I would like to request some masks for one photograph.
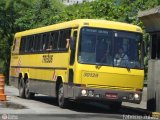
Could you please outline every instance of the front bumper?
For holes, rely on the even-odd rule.
[[[142,98],[142,91],[131,91],[115,90],[104,89],[90,88],[76,87],[78,86],[74,87],[74,99],[77,100],[82,100],[97,101],[112,101],[127,102],[135,103],[139,104],[141,102]],[[86,94],[84,95],[82,94],[82,90],[86,90]],[[134,98],[136,93],[137,96],[138,94],[138,98]],[[91,94],[92,93],[94,94]]]

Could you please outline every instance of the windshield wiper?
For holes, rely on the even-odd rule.
[[[125,66],[129,71],[131,69],[130,65],[128,65],[130,64],[126,62]]]
[[[96,66],[94,66],[98,69],[99,69],[105,64],[101,63],[96,63]]]

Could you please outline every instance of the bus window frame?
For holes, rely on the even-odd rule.
[[[79,62],[78,58],[79,56],[79,46],[81,41],[82,29],[84,28],[99,29],[105,29],[113,31],[113,32],[116,31],[126,32],[135,33],[141,34],[141,38],[142,36],[140,43],[141,41],[141,47],[142,47],[142,40],[143,42],[142,32],[130,31],[115,29],[107,28],[103,28],[88,26],[90,27],[86,26],[84,26],[80,28],[79,37],[78,45],[77,50],[77,62],[80,64],[97,65],[96,64],[88,63],[83,63]],[[142,48],[141,49],[140,47],[141,52],[142,56],[141,54],[141,59],[139,61],[141,65],[141,67],[139,68],[138,69],[145,69],[144,68],[144,54],[142,50]],[[113,65],[115,64],[111,65],[104,65],[104,66],[116,67],[116,66]],[[115,43],[114,37],[113,39],[113,46],[114,48],[114,41]],[[127,68],[125,67],[120,66],[120,67],[117,68]],[[112,52],[114,52],[113,48],[112,50]],[[132,69],[136,69],[138,68],[132,68]],[[113,37],[113,35],[111,36]],[[141,62],[142,60],[143,62]]]
[[[59,53],[64,52],[68,52],[68,48],[65,48],[61,49],[63,48],[58,48],[58,46],[60,39],[59,41],[60,37],[60,31],[64,30],[68,30],[69,32],[69,36],[71,36],[72,30],[71,28],[64,28],[66,29],[62,29],[51,31],[46,32],[42,33],[34,34],[30,35],[22,36],[21,38],[19,47],[21,47],[21,41],[23,36],[24,37],[25,37],[26,41],[25,49],[24,51],[20,51],[20,48],[19,50],[19,54],[25,55],[26,54],[43,54],[47,53],[47,50],[41,50],[43,39],[44,36],[42,35],[46,35],[47,36],[46,34],[50,35],[48,37],[50,42],[50,38],[51,34],[55,32],[55,33],[58,32],[58,38],[57,36],[58,41],[57,39],[56,49],[53,49],[49,52],[54,53],[56,53],[61,52]],[[39,50],[37,50],[31,51],[30,48],[31,43],[30,42],[30,37],[36,38],[35,37],[37,34],[40,38],[40,46]],[[31,41],[34,41],[33,44],[36,44],[34,40]],[[35,49],[35,45],[33,45],[34,47]],[[45,41],[46,43],[46,40]]]
[[[72,35],[72,29],[71,28],[68,28],[64,29],[60,29],[59,32],[58,42],[57,46],[58,50],[63,51],[68,51],[68,48],[65,47],[67,43],[66,39],[68,38],[66,38],[65,39],[63,35],[62,39],[63,37],[64,39],[65,41],[65,43],[64,48],[60,48],[59,45],[60,47],[60,43],[61,39],[60,40],[61,36],[61,32],[62,30],[64,35],[64,32],[66,34],[64,31],[65,31],[70,34],[68,36],[71,37]],[[67,37],[67,35],[65,36],[65,37]]]

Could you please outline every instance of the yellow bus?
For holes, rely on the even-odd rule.
[[[84,19],[80,19],[71,21],[43,27],[16,33],[11,52],[10,75],[10,83],[19,89],[19,93],[20,97],[29,99],[38,93],[56,97],[60,107],[67,107],[69,100],[82,101],[94,101],[106,103],[113,109],[117,109],[120,108],[123,101],[135,103],[140,103],[142,98],[144,74],[143,59],[143,52],[142,29],[137,26],[125,23],[104,20]]]

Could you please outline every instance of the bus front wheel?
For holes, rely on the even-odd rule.
[[[62,82],[59,86],[58,93],[58,103],[59,107],[64,108],[66,108],[68,106],[68,102],[69,102],[67,98],[64,97],[64,89],[63,84]]]
[[[25,98],[25,85],[23,77],[21,77],[19,82],[18,85],[19,95],[21,98]]]

